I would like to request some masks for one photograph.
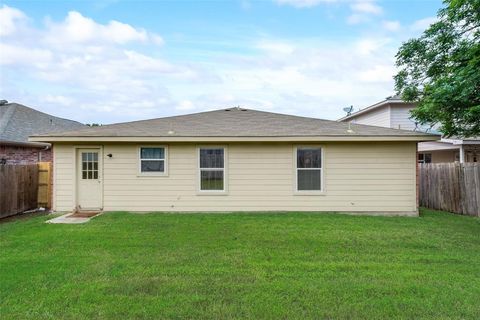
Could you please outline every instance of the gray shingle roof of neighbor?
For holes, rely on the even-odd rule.
[[[7,103],[0,106],[0,141],[16,142],[23,143],[28,143],[28,137],[35,134],[44,134],[75,129],[83,128],[86,126],[78,122],[57,117],[41,112],[17,103]]]
[[[275,137],[356,136],[429,137],[433,135],[417,132],[364,125],[349,124],[341,122],[296,116],[246,109],[236,107],[198,113],[107,125],[79,130],[57,133],[51,133],[38,136],[47,137]]]

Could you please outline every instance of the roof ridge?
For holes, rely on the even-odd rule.
[[[240,107],[233,107],[229,108],[223,108],[212,110],[201,111],[192,113],[175,115],[162,117],[158,117],[149,119],[145,119],[130,121],[121,122],[106,124],[100,127],[105,127],[109,126],[131,124],[136,123],[153,121],[162,119],[163,120],[185,117],[202,114],[212,113],[224,111],[228,112],[229,111],[244,111],[242,112],[252,111],[261,113],[278,115],[288,117],[301,118],[313,120],[327,121],[337,122],[334,120],[330,120],[318,118],[309,117],[305,116],[300,116],[282,113],[266,111],[246,108]]]
[[[9,103],[5,105],[11,106],[17,108],[23,108],[28,109],[28,110],[33,112],[42,114],[46,116],[62,120],[74,122],[84,125],[84,124],[78,121],[66,118],[60,117],[41,111],[22,104],[14,102],[9,102]]]

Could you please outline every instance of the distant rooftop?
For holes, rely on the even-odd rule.
[[[386,105],[391,104],[410,104],[412,103],[403,101],[399,95],[395,95],[387,97],[385,99],[379,102],[372,105],[359,110],[343,117],[337,120],[341,122],[347,120],[354,118],[359,115],[369,112]]]
[[[4,103],[0,105],[0,142],[9,142],[28,143],[28,136],[36,134],[47,134],[51,133],[84,128],[84,125],[76,121],[56,117],[16,103]]]

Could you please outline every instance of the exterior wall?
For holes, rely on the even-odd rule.
[[[138,144],[103,144],[103,194],[104,210],[155,211],[325,211],[366,212],[384,214],[399,213],[417,215],[416,196],[416,142],[388,142],[360,143],[319,143],[324,149],[324,195],[299,195],[294,193],[294,147],[298,144],[286,143],[229,143],[226,147],[226,172],[228,193],[220,195],[198,194],[197,144],[169,144],[168,149],[168,177],[138,176]],[[54,202],[56,211],[69,211],[75,207],[75,155],[74,146],[69,144],[55,144],[54,149],[55,161]],[[112,153],[112,159],[105,156]]]
[[[376,109],[366,113],[359,115],[351,120],[352,123],[370,125],[384,127],[390,127],[390,107],[387,105]]]
[[[431,163],[451,163],[457,161],[458,163],[459,154],[458,156],[459,151],[457,150],[437,150],[433,151],[427,151],[419,152],[419,154],[430,154],[431,156]]]
[[[5,159],[6,164],[34,164],[40,161],[48,162],[52,161],[52,155],[51,150],[45,150],[41,148],[36,148],[20,146],[4,145],[0,145],[0,160]]]
[[[432,163],[448,163],[455,162],[456,160],[456,154],[458,154],[458,150],[443,150],[441,151],[435,151],[431,152],[432,156]]]
[[[410,110],[412,110],[414,106],[405,106],[401,105],[403,106],[391,106],[391,111],[390,126],[392,128],[406,130],[415,130],[415,122],[416,121],[410,120],[411,115],[410,114]]]

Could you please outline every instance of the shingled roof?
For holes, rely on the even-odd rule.
[[[79,130],[38,135],[31,137],[31,141],[103,141],[132,141],[136,138],[140,141],[147,141],[140,138],[153,138],[166,141],[198,141],[203,137],[206,141],[218,139],[224,141],[230,138],[236,140],[265,137],[274,138],[291,137],[295,138],[308,137],[314,138],[327,137],[405,137],[409,140],[436,140],[438,136],[417,132],[364,125],[358,125],[326,120],[274,113],[240,108],[231,108],[185,115],[122,123],[87,128]]]
[[[36,134],[44,134],[75,129],[85,128],[84,124],[75,121],[59,118],[33,109],[17,103],[8,103],[6,104],[0,105],[0,142],[19,143],[28,143],[28,136]]]

